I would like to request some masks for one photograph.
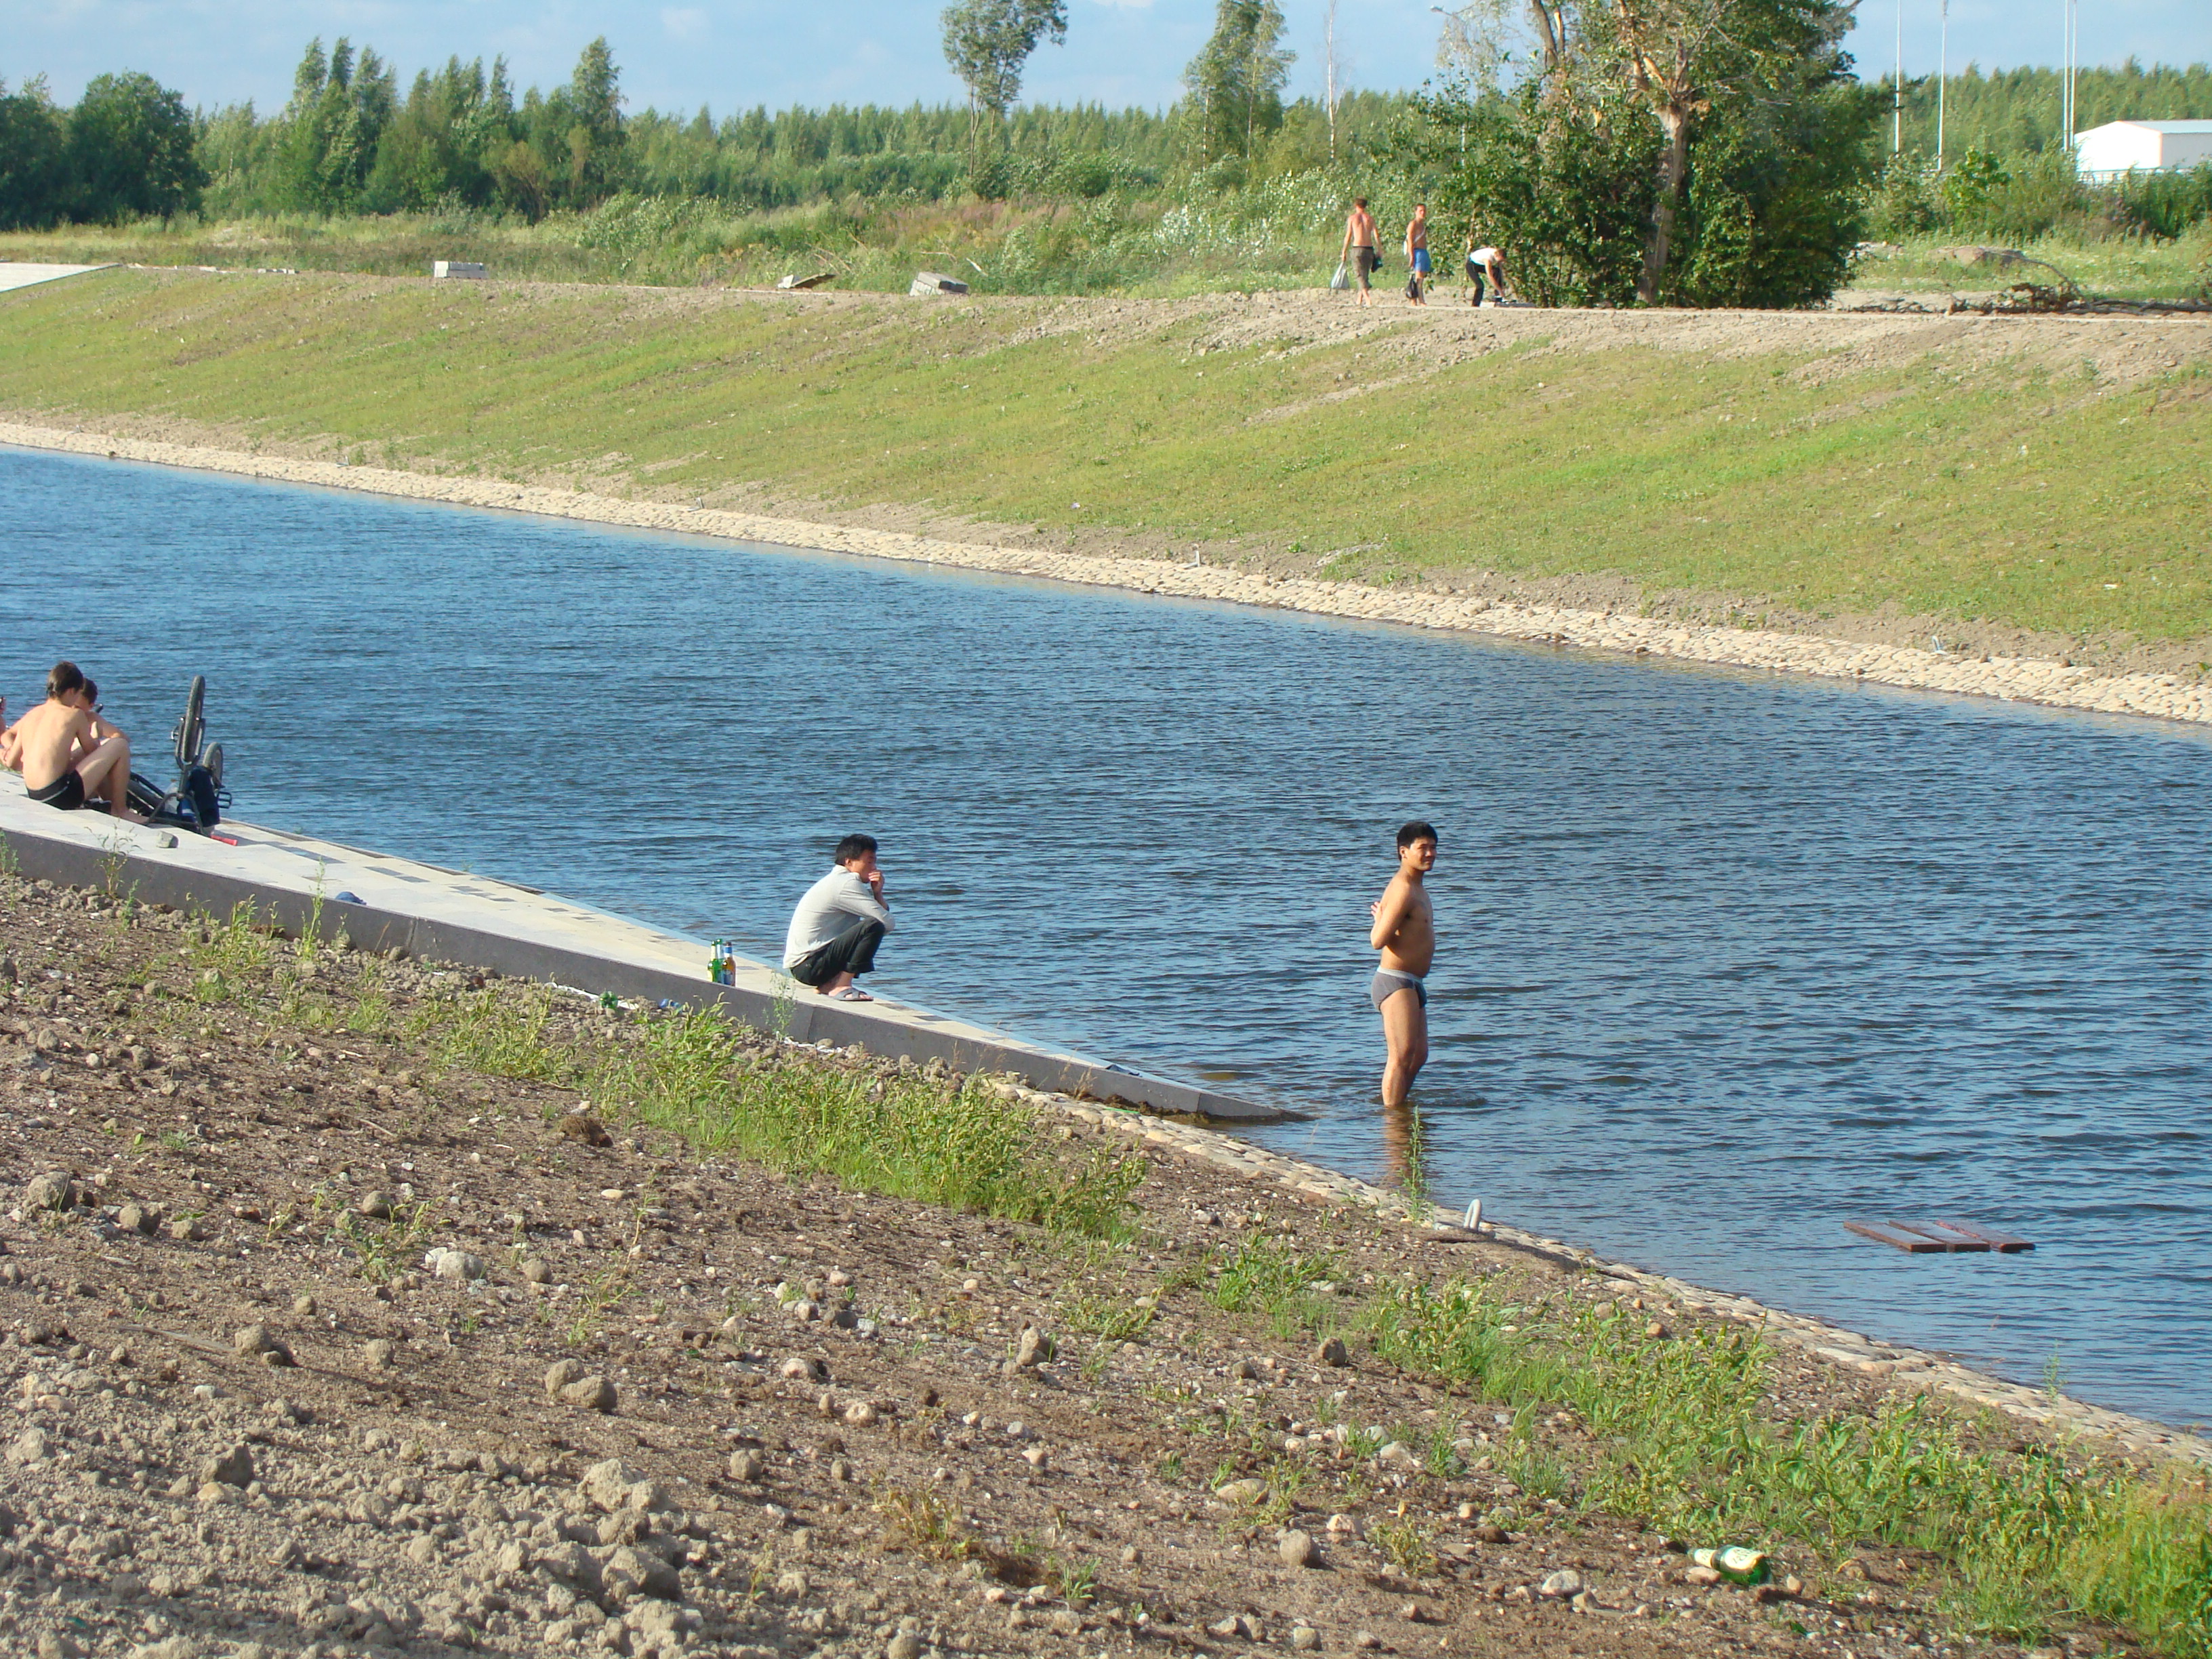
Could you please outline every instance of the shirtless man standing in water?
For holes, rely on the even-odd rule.
[[[1382,1080],[1382,1098],[1386,1109],[1401,1109],[1415,1079],[1428,1057],[1425,979],[1432,962],[1435,944],[1432,907],[1423,878],[1433,868],[1437,853],[1437,833],[1429,823],[1418,821],[1406,823],[1397,834],[1399,867],[1381,898],[1371,906],[1370,945],[1381,953],[1380,965],[1370,986],[1370,999],[1382,1019],[1389,1057]]]

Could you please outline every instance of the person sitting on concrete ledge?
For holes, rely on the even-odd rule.
[[[884,895],[884,876],[877,862],[878,843],[872,837],[857,834],[846,836],[835,848],[833,869],[810,888],[797,907],[788,929],[783,960],[786,969],[795,980],[836,1000],[854,1002],[874,1000],[854,984],[856,976],[872,970],[878,947],[893,924]]]
[[[100,720],[87,693],[88,682],[75,664],[63,660],[49,672],[47,701],[29,711],[0,737],[0,763],[22,774],[30,800],[66,811],[79,810],[104,793],[111,816],[133,823],[147,821],[129,808],[130,750],[127,738]]]

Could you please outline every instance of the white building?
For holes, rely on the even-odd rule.
[[[2187,169],[2212,160],[2212,120],[2122,120],[2074,135],[2078,172],[2081,177],[2102,181],[2135,172]]]

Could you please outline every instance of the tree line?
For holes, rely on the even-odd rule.
[[[1511,248],[1518,285],[1538,300],[1574,303],[1790,305],[1820,299],[1842,280],[1854,245],[1869,230],[2087,213],[2058,149],[2054,71],[1966,72],[1942,84],[1948,167],[1931,170],[1936,83],[1905,86],[1905,159],[1888,156],[1890,87],[1861,81],[1843,46],[1849,0],[1474,0],[1449,13],[1445,71],[1422,93],[1338,95],[1285,100],[1291,53],[1277,0],[1216,0],[1215,26],[1168,112],[1021,105],[1020,84],[1033,54],[1066,35],[1065,0],[957,0],[942,15],[945,57],[969,91],[965,106],[627,113],[606,40],[588,45],[565,84],[516,94],[503,62],[449,60],[407,83],[371,48],[309,44],[284,108],[264,118],[248,103],[204,113],[143,73],[99,76],[73,108],[55,106],[40,80],[0,93],[0,228],[179,215],[483,213],[526,219],[593,210],[617,195],[714,201],[748,211],[826,201],[1206,193],[1291,174],[1418,191],[1448,225]],[[2212,102],[2212,71],[2130,64],[2080,75],[2081,122],[2201,112]],[[2193,185],[2148,190],[2128,225],[2167,235],[2204,214]]]

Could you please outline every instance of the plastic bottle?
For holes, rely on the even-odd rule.
[[[1711,1548],[1700,1548],[1692,1551],[1692,1559],[1696,1565],[1711,1568],[1731,1582],[1743,1585],[1756,1585],[1765,1582],[1771,1574],[1769,1558],[1763,1553],[1740,1545]]]

